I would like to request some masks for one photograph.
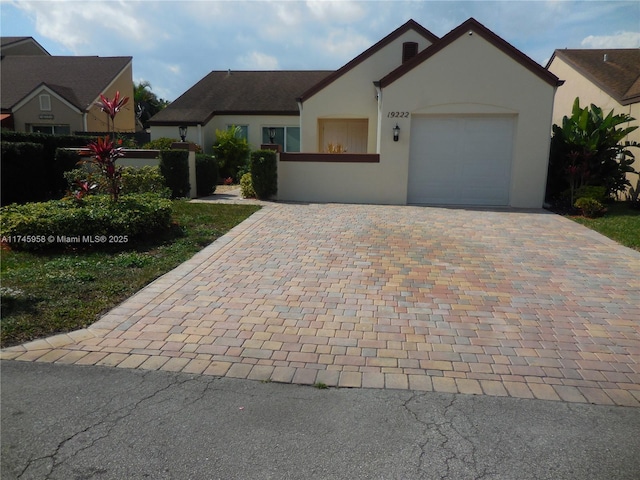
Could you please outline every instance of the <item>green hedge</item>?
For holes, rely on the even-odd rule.
[[[38,201],[44,199],[51,199],[60,198],[64,193],[66,183],[63,177],[63,173],[75,167],[76,159],[73,163],[68,156],[57,157],[57,150],[61,148],[78,147],[85,147],[94,137],[81,136],[75,135],[51,135],[36,133],[17,132],[8,130],[2,130],[2,142],[19,143],[37,143],[42,145],[44,160],[43,175],[47,180],[46,185],[42,192],[34,192],[34,195],[27,201]],[[8,181],[19,183],[24,183],[24,178],[13,178]]]
[[[269,150],[258,150],[251,153],[250,167],[252,184],[253,188],[258,199],[267,199],[277,193],[277,159],[276,152]]]
[[[188,196],[190,192],[189,173],[188,156],[189,152],[186,150],[166,150],[161,152],[160,157],[160,170],[165,179],[166,185],[170,188],[172,197],[175,198]]]
[[[24,142],[16,143],[2,142],[0,148],[1,163],[0,161],[1,194],[0,199],[2,205],[7,205],[11,203],[22,203],[48,199],[47,195],[48,185],[47,187],[46,162],[43,148],[41,144]]]
[[[154,194],[123,195],[117,203],[112,202],[107,195],[88,196],[80,202],[71,199],[55,200],[21,205],[15,204],[0,208],[0,237],[13,249],[39,250],[72,246],[90,246],[98,248],[141,238],[169,228],[171,224],[172,205],[171,201]],[[64,240],[78,238],[77,242]]]
[[[122,168],[122,187],[121,194],[155,193],[167,198],[171,196],[171,191],[166,187],[165,180],[158,166],[148,166],[138,167],[126,166]],[[96,193],[107,193],[107,184],[104,176],[97,172],[92,173],[89,168],[78,168],[65,173],[64,176],[67,182],[67,189],[73,192],[76,187],[76,182],[88,180],[98,185]]]
[[[196,178],[197,196],[208,196],[214,193],[216,189],[218,178],[218,168],[217,161],[214,156],[205,154],[196,154]]]

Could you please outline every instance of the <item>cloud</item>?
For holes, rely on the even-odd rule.
[[[310,13],[318,20],[323,22],[340,23],[344,24],[359,21],[365,16],[366,11],[363,7],[367,2],[324,0],[307,0],[306,5]]]
[[[581,45],[586,48],[636,48],[640,47],[640,32],[622,31],[623,32],[618,32],[613,35],[606,35],[600,36],[590,35],[582,40]]]
[[[240,57],[239,62],[241,68],[245,68],[253,70],[279,70],[279,63],[277,59],[278,58],[255,51],[249,53]]]

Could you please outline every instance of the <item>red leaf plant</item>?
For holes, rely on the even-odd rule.
[[[122,107],[128,103],[129,97],[120,98],[120,92],[116,91],[114,98],[110,100],[106,97],[100,93],[100,100],[96,104],[102,111],[107,113],[108,116],[111,120],[113,126],[113,130],[115,133],[115,118],[117,114],[122,108]],[[109,129],[109,121],[107,126]]]
[[[89,162],[97,167],[107,180],[109,192],[112,200],[117,203],[121,189],[121,167],[115,164],[118,158],[122,157],[124,154],[120,146],[116,147],[115,142],[108,137],[100,137],[95,141],[89,143],[87,147],[92,153],[92,158]],[[121,144],[120,140],[117,144]]]

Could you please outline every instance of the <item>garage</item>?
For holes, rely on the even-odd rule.
[[[408,203],[415,204],[467,205],[505,206],[509,204],[513,150],[515,116],[482,116],[444,115],[442,116],[412,116],[411,124],[408,193]]]

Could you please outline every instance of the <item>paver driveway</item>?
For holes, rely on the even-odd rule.
[[[10,359],[167,370],[306,384],[320,383],[348,387],[397,388],[640,406],[640,254],[570,221],[546,212],[489,211],[403,206],[270,204],[174,271],[159,279],[87,329],[4,350],[2,356]]]

